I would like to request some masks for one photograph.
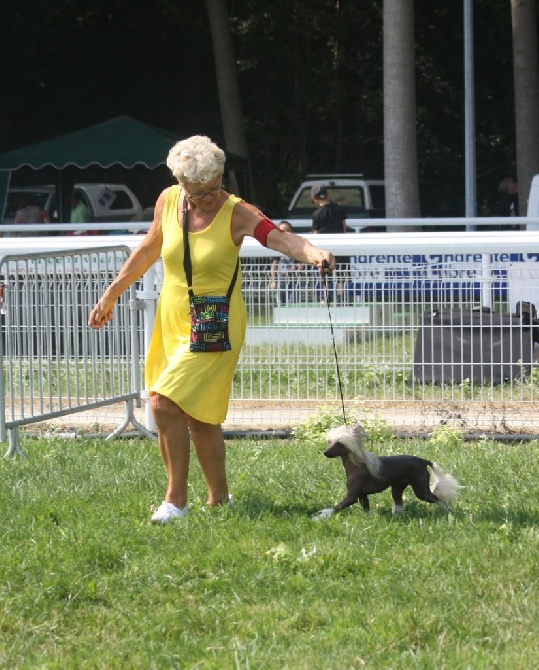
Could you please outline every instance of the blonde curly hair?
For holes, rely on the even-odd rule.
[[[176,143],[169,152],[167,159],[167,166],[181,185],[186,182],[206,184],[224,173],[225,153],[206,136],[196,135]]]

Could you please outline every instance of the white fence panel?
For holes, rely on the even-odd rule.
[[[139,343],[134,290],[126,293],[118,303],[113,323],[97,333],[86,326],[90,310],[130,253],[129,248],[124,246],[109,249],[90,249],[78,252],[62,251],[43,253],[6,255],[0,258],[0,304],[2,315],[2,331],[0,340],[1,392],[4,400],[0,413],[0,440],[4,442],[9,435],[8,455],[18,451],[18,427],[25,425],[108,406],[120,402],[125,404],[126,420],[147,434],[146,430],[134,419],[133,406],[140,403],[141,389]]]
[[[285,288],[271,289],[271,263],[276,254],[248,238],[242,247],[243,289],[248,311],[247,337],[236,372],[225,430],[288,429],[323,409],[342,415],[338,363],[348,418],[382,418],[397,431],[420,433],[449,420],[474,433],[538,434],[537,389],[537,323],[513,315],[529,301],[539,308],[539,231],[491,231],[487,232],[385,233],[308,236],[311,241],[351,260],[341,264],[327,286],[312,268],[294,272]],[[95,411],[86,413],[84,428],[115,425],[122,417],[112,399],[123,401],[123,389],[85,389],[97,369],[111,372],[111,380],[128,374],[109,359],[121,362],[134,355],[133,374],[140,378],[160,285],[155,269],[120,301],[112,326],[96,334],[85,326],[89,310],[117,269],[110,267],[85,284],[84,273],[57,272],[45,285],[29,274],[17,286],[15,302],[26,295],[34,307],[27,313],[17,308],[9,318],[22,333],[12,337],[6,324],[3,331],[12,348],[4,363],[6,418],[15,427],[40,416],[65,425],[82,404]],[[82,255],[81,246],[92,243],[106,256],[116,245],[137,246],[139,236],[89,239],[48,238],[47,242],[65,246],[66,252],[50,251],[40,256]],[[43,351],[51,351],[59,340],[60,352],[69,351],[68,360],[61,359],[70,397],[77,399],[75,407],[55,397],[60,359],[44,357],[43,368],[34,366]],[[20,238],[14,240],[21,263],[28,255]],[[137,408],[138,416],[152,430],[147,408]],[[128,386],[127,395],[139,393],[141,384]],[[11,291],[9,271],[4,291]],[[133,313],[139,315],[130,329]]]
[[[427,432],[440,423],[453,421],[469,432],[535,434],[539,420],[536,409],[537,379],[536,348],[539,324],[514,317],[519,303],[532,302],[539,308],[539,236],[535,234],[492,231],[488,233],[384,234],[310,237],[313,242],[331,249],[337,256],[350,255],[351,262],[340,266],[329,284],[330,302],[325,304],[322,281],[312,269],[296,272],[289,283],[295,284],[285,305],[278,291],[269,289],[271,253],[249,242],[244,245],[244,293],[248,307],[248,331],[235,379],[227,426],[236,429],[293,427],[323,408],[342,415],[337,361],[344,393],[347,418],[382,418],[399,432]],[[466,318],[482,321],[465,324]]]

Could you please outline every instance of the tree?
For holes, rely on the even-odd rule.
[[[0,152],[22,146],[122,114],[174,131],[177,135],[206,134],[232,152],[246,153],[229,135],[230,124],[220,112],[220,103],[228,109],[238,82],[223,85],[223,77],[215,75],[228,62],[241,87],[241,107],[232,118],[242,121],[237,134],[245,131],[258,202],[276,218],[285,214],[288,201],[306,172],[361,172],[374,179],[384,176],[383,56],[383,0],[273,0],[263,5],[257,0],[225,0],[213,0],[201,3],[188,0],[135,0],[126,14],[123,0],[85,5],[75,0],[57,0],[53,3],[34,3],[36,11],[25,11],[27,3],[3,2],[2,20],[6,27],[0,45],[0,86],[6,101],[0,108]],[[462,2],[434,3],[430,0],[413,0],[413,33],[408,25],[410,42],[415,35],[416,118],[419,182],[442,188],[455,215],[463,214],[463,119]],[[474,0],[477,179],[481,213],[487,213],[501,178],[516,170],[513,54],[511,36],[511,3]],[[231,30],[234,49],[224,56],[212,53],[211,14],[223,31]],[[524,148],[537,155],[530,145],[538,135],[534,121],[519,121],[519,130],[527,125]],[[395,0],[386,3],[387,12],[411,9],[412,3]],[[520,28],[533,30],[534,18],[520,21]],[[399,120],[397,144],[406,139]],[[393,45],[397,60],[405,53],[397,44]],[[142,188],[152,194],[154,187],[145,181]],[[214,3],[220,5],[222,21],[216,14]],[[520,10],[534,10],[527,0]],[[523,114],[525,106],[518,102],[516,111]],[[522,190],[527,178],[520,173]],[[389,183],[404,183],[400,176]],[[386,148],[403,150],[386,142]]]
[[[334,0],[273,0],[262,7],[258,0],[229,0],[231,23],[238,58],[244,116],[251,154],[257,158],[253,163],[259,201],[273,211],[275,217],[286,216],[286,205],[306,173],[362,173],[372,178],[381,178],[383,173],[382,122],[382,18],[378,0],[365,3],[353,3]]]
[[[519,184],[520,215],[526,215],[528,197],[533,176],[539,173],[539,75],[537,37],[537,22],[535,0],[511,0],[513,39],[513,57],[515,108],[516,148],[517,176]]]
[[[405,217],[415,218],[420,216],[416,131],[415,72],[414,43],[414,0],[384,0],[383,8],[384,118],[384,175],[386,183],[386,213],[388,218]],[[392,230],[411,230],[398,226],[391,226]]]
[[[217,83],[226,149],[231,152],[248,158],[248,149],[243,120],[236,62],[229,21],[226,5],[226,0],[206,0],[211,32],[215,63]],[[238,193],[238,185],[234,172],[229,172],[232,190]],[[252,184],[250,197],[253,197]]]

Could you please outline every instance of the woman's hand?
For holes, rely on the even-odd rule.
[[[101,298],[90,313],[88,321],[88,326],[95,330],[99,330],[103,327],[112,319],[114,303],[109,302]]]
[[[332,273],[335,269],[336,260],[334,256],[330,251],[313,246],[305,237],[289,232],[285,232],[278,230],[274,230],[269,233],[268,238],[268,247],[298,261],[302,265],[308,264],[316,266],[319,271],[328,274]]]
[[[319,271],[323,274],[331,274],[335,269],[335,265],[336,263],[334,255],[330,252],[326,250],[315,248],[319,253],[319,257],[312,261],[317,267]]]

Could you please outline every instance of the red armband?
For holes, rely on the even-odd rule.
[[[254,230],[253,236],[262,246],[267,247],[267,238],[270,232],[274,230],[281,232],[283,232],[268,219],[265,216],[257,225]]]

